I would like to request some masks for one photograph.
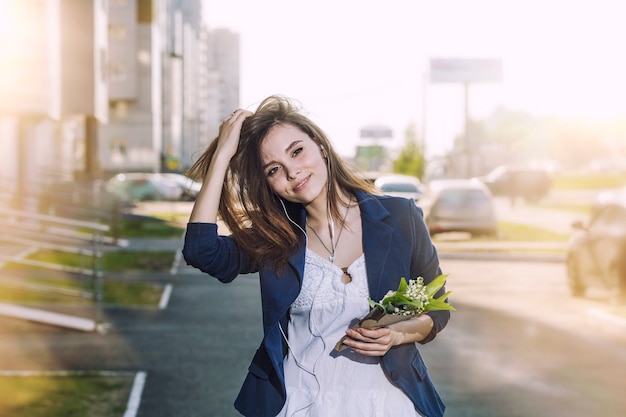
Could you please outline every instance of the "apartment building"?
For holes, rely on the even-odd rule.
[[[239,105],[239,35],[226,31],[208,31],[201,19],[201,0],[1,0],[0,5],[0,62],[3,66],[0,89],[0,182],[21,190],[39,181],[107,179],[113,173],[126,171],[184,171],[217,134],[220,121]]]
[[[4,189],[35,193],[47,181],[97,174],[99,168],[94,149],[97,145],[97,125],[108,122],[108,96],[106,63],[108,53],[107,36],[108,14],[105,0],[5,0],[0,3],[0,62],[3,66],[0,81],[0,145],[3,151],[0,156],[0,178]]]
[[[193,162],[194,158],[217,133],[220,119],[239,105],[239,55],[238,36],[227,31],[208,32],[201,19],[201,2],[197,0],[109,0],[110,94],[110,121],[100,129],[102,138],[99,154],[104,170],[110,174],[123,171],[185,171]]]

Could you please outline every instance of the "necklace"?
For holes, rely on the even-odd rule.
[[[334,227],[331,227],[331,245],[332,251],[327,247],[319,235],[314,228],[307,224],[307,226],[311,229],[326,251],[328,252],[329,256],[328,258],[331,263],[334,263],[335,258],[336,248],[341,237],[350,207],[351,199],[350,199],[343,219],[341,228],[335,242],[333,242],[333,231]]]

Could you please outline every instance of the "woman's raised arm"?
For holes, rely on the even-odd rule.
[[[203,182],[202,188],[198,194],[190,216],[189,222],[213,223],[217,222],[219,203],[224,182],[226,172],[231,159],[235,154],[238,146],[241,129],[243,121],[253,113],[246,110],[238,109],[231,116],[222,123],[214,152],[211,157]]]

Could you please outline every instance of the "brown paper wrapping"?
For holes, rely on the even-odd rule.
[[[416,315],[403,315],[384,313],[378,308],[373,308],[370,312],[361,318],[356,324],[351,327],[351,329],[363,328],[368,329],[375,329],[413,318]],[[335,346],[335,350],[340,352],[349,346],[342,344],[347,337],[346,335],[339,340]]]

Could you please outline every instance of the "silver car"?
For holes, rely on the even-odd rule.
[[[468,232],[474,235],[484,235],[493,236],[497,235],[497,221],[493,197],[487,186],[477,179],[446,179],[433,181],[428,184],[426,195],[420,205],[424,209],[426,223],[431,236],[439,233],[452,232]]]
[[[380,176],[374,181],[374,185],[382,191],[385,195],[397,196],[411,199],[417,202],[422,196],[424,191],[423,186],[419,179],[413,176],[397,174],[387,175]]]
[[[609,291],[612,299],[620,303],[626,301],[626,201],[615,199],[595,206],[588,222],[576,221],[572,225],[575,230],[568,243],[566,259],[568,283],[571,294],[578,297],[583,296],[588,288],[601,288]]]

